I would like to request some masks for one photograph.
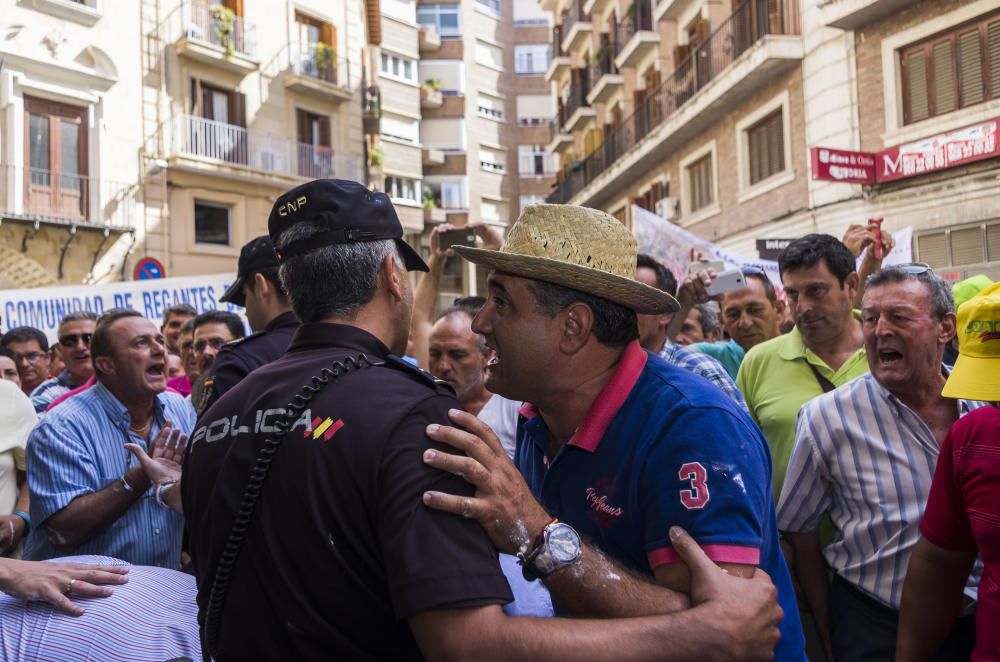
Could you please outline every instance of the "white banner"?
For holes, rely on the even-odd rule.
[[[723,260],[729,269],[750,265],[758,267],[765,271],[779,292],[783,291],[777,262],[752,258],[740,255],[691,233],[645,209],[632,206],[633,232],[637,239],[639,252],[649,254],[670,268],[680,284],[686,279],[689,260],[689,250],[693,248],[707,255],[709,260]],[[892,233],[896,246],[883,262],[883,266],[887,266],[912,262],[912,225]],[[859,266],[864,255],[858,258]]]
[[[54,342],[56,338],[59,321],[65,314],[78,310],[91,310],[99,315],[108,309],[120,307],[135,309],[160,327],[164,311],[172,305],[187,303],[194,307],[199,313],[215,309],[235,312],[245,320],[244,309],[227,303],[219,303],[219,299],[235,278],[235,274],[213,274],[198,276],[148,280],[127,281],[98,285],[60,286],[56,287],[0,290],[0,330],[5,331],[18,326],[30,326],[40,329]]]

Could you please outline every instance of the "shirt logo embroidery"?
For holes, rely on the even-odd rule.
[[[329,417],[323,419],[317,417],[312,420],[311,427],[304,431],[303,437],[308,438],[311,433],[313,439],[317,440],[321,435],[325,441],[329,441],[344,425],[343,419],[338,419],[335,421]]]
[[[595,486],[586,488],[585,493],[587,504],[591,510],[589,517],[600,526],[605,527],[609,526],[624,514],[623,508],[610,504],[607,494],[601,492],[615,493],[616,480],[612,478],[601,478],[596,481]]]

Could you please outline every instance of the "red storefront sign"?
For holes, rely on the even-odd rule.
[[[947,133],[883,150],[877,154],[878,169],[876,179],[878,183],[888,182],[932,172],[991,158],[1000,155],[1000,151],[997,138],[998,128],[998,120],[992,120]]]
[[[811,148],[812,173],[812,179],[851,183],[874,184],[876,180],[876,159],[874,154],[863,152],[851,151],[818,147]]]
[[[1000,132],[1000,119],[995,119],[946,133],[892,147],[874,154],[870,153],[815,147],[811,148],[812,179],[866,184],[885,183],[925,174],[1000,156],[1000,142],[997,137]]]

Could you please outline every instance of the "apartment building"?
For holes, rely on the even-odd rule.
[[[377,6],[360,0],[330,2],[315,0],[140,0],[131,11],[116,11],[104,0],[36,0],[16,3],[5,0],[0,75],[0,157],[4,186],[0,198],[4,285],[13,287],[126,278],[138,257],[158,257],[169,277],[233,271],[242,244],[263,232],[272,202],[283,191],[309,179],[331,176],[367,180],[366,145],[362,113],[362,76],[374,64],[368,44],[377,42],[382,31]]]
[[[546,75],[557,91],[558,107],[547,149],[562,159],[557,188],[548,200],[599,207],[629,223],[632,204],[648,209],[699,235],[751,256],[762,238],[792,238],[815,230],[840,236],[849,224],[881,216],[889,229],[914,228],[913,254],[953,279],[977,272],[1000,276],[997,121],[1000,116],[1000,19],[995,2],[908,0],[740,0],[724,3],[694,0],[541,0],[541,7],[555,14],[553,57]],[[842,157],[862,165],[852,171],[834,167]]]

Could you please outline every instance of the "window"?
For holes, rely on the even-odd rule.
[[[480,213],[483,220],[496,222],[499,221],[507,221],[508,215],[507,204],[504,200],[490,199],[483,197],[480,202]]]
[[[331,146],[331,127],[330,118],[305,111],[297,108],[297,171],[299,176],[315,179],[330,177],[333,173],[333,150]]]
[[[200,118],[242,127],[246,127],[245,96],[241,93],[216,87],[193,78],[191,82],[192,113]]]
[[[419,181],[407,178],[392,176],[387,176],[385,180],[385,193],[394,201],[410,202],[415,204],[419,202],[418,191],[420,190]]]
[[[417,82],[416,74],[417,70],[416,62],[408,58],[384,51],[381,52],[381,60],[380,73],[388,77],[413,83]]]
[[[550,56],[551,46],[548,44],[533,44],[531,45],[519,45],[515,46],[515,73],[523,75],[541,75],[545,73],[550,63]]]
[[[693,212],[706,208],[714,202],[714,191],[712,153],[709,153],[687,166],[686,171],[688,181],[689,209]]]
[[[434,26],[441,37],[461,37],[460,9],[458,4],[420,4],[417,8],[417,22],[422,25]]]
[[[556,114],[554,97],[548,94],[540,95],[533,95],[523,94],[517,96],[516,100],[518,123],[523,126],[547,125]]]
[[[449,209],[462,209],[466,207],[464,191],[464,187],[461,183],[455,182],[443,182],[440,187],[441,192],[442,208]]]
[[[504,163],[505,159],[505,153],[498,149],[481,146],[479,151],[480,155],[480,165],[483,170],[499,173],[506,173],[506,168]]]
[[[926,263],[935,268],[948,267],[961,267],[1000,262],[1000,221],[993,221],[921,234],[916,237],[916,259]]]
[[[408,118],[384,114],[380,123],[380,133],[382,136],[414,144],[418,143],[419,137],[419,121]]]
[[[475,61],[479,64],[495,69],[503,70],[503,48],[477,39],[475,45]]]
[[[389,16],[410,24],[415,23],[415,13],[416,3],[412,0],[380,0],[380,9],[383,15]]]
[[[226,205],[195,200],[195,242],[200,243],[227,246],[231,245],[231,207]]]
[[[545,196],[539,195],[530,195],[526,196],[520,196],[519,201],[519,205],[522,210],[526,207],[531,205],[538,204],[544,204],[546,200]]]
[[[749,160],[749,184],[753,185],[785,170],[783,118],[782,110],[779,109],[750,127],[746,130]]]
[[[53,215],[62,218],[83,218],[87,211],[88,179],[86,130],[87,126],[87,109],[25,96],[25,122],[27,127],[25,152],[27,171],[24,179],[26,211],[37,214]]]
[[[904,124],[909,124],[993,99],[1000,99],[1000,15],[994,14],[989,17],[925,40],[900,50],[902,77]]]
[[[498,121],[503,121],[505,116],[503,99],[482,93],[478,94],[478,114],[482,117]]]
[[[539,176],[553,173],[555,169],[552,164],[552,155],[547,153],[542,145],[518,145],[518,154],[519,172],[520,176]]]
[[[425,119],[420,122],[420,137],[422,145],[429,148],[435,148],[450,151],[460,151],[466,149],[465,130],[465,120],[460,118],[450,118],[448,119]]]
[[[500,0],[476,0],[479,5],[487,9],[491,13],[499,17],[502,13],[501,4]]]
[[[465,91],[464,63],[460,60],[456,61],[430,61],[420,60],[419,65],[419,77],[422,82],[431,79],[437,79],[441,84],[440,90],[444,96],[456,96],[463,95]]]

